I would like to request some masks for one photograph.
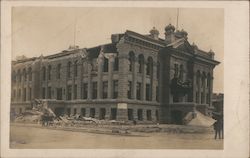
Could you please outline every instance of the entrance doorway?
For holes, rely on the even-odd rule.
[[[174,110],[172,111],[171,112],[171,123],[180,125],[183,124],[183,112],[179,110]]]
[[[104,120],[105,118],[106,113],[106,109],[105,108],[101,108],[100,110],[99,117],[100,120]]]
[[[111,120],[116,120],[117,113],[117,109],[115,108],[111,108]]]

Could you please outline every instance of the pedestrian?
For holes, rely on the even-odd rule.
[[[222,124],[221,121],[218,119],[214,124],[215,135],[214,139],[217,139],[217,135],[218,136],[220,140],[221,138],[221,134],[222,126],[221,128]]]

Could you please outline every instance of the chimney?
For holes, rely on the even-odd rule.
[[[175,27],[173,25],[169,24],[169,25],[165,27],[165,41],[167,44],[172,43],[175,39],[174,30],[175,32]]]
[[[158,40],[159,36],[158,38],[159,34],[159,32],[154,26],[150,31],[150,37],[154,38],[154,39]]]

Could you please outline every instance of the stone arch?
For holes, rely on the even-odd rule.
[[[138,71],[139,73],[143,73],[144,71],[144,63],[145,63],[143,54],[140,54],[138,57],[139,68]]]

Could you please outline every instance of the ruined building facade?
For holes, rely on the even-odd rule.
[[[59,53],[47,56],[43,56],[12,61],[12,85],[11,110],[17,113],[23,112],[27,108],[31,108],[33,99],[46,99],[50,107],[57,115],[61,115],[65,114],[70,115],[79,114],[86,117],[111,120],[122,120],[126,121],[135,120],[139,122],[152,122],[175,123],[180,124],[186,113],[191,111],[198,110],[207,115],[211,115],[212,105],[211,101],[213,92],[213,68],[220,63],[214,60],[214,54],[212,51],[206,52],[201,50],[194,44],[191,45],[187,40],[187,32],[176,30],[174,26],[170,24],[165,28],[165,39],[159,38],[159,31],[154,28],[150,31],[150,34],[144,35],[131,31],[127,31],[122,34],[115,34],[111,35],[111,42],[107,44],[91,48],[84,48],[72,47]]]

